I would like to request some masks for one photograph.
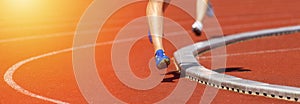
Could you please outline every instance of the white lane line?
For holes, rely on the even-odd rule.
[[[272,53],[286,52],[293,51],[300,51],[300,48],[287,48],[285,49],[280,49],[270,50],[254,51],[250,52],[236,53],[223,55],[209,56],[201,56],[197,58],[199,59],[203,59],[201,60],[207,59],[211,59],[213,57],[232,57],[236,56],[249,55],[265,54]]]
[[[13,38],[0,40],[0,43],[12,42],[19,41],[27,40],[36,39],[48,38],[55,37],[65,36],[72,35],[75,33],[73,32],[64,32],[62,33],[57,33],[45,35],[37,36],[29,36],[27,37]]]
[[[35,30],[50,29],[61,28],[70,27],[74,26],[74,23],[61,23],[59,24],[50,24],[42,25],[28,26],[24,26],[20,25],[22,26],[17,26],[11,27],[1,28],[0,31],[16,31],[31,30]]]
[[[261,26],[266,26],[271,24],[272,25],[284,24],[295,23],[295,21],[300,21],[300,19],[295,19],[294,21],[286,20],[282,20],[274,21],[266,23],[255,23],[245,24],[233,25],[222,27],[223,30],[230,30],[240,28],[247,28]],[[55,33],[47,35],[38,36],[34,36],[22,37],[18,38],[6,39],[0,40],[0,43],[10,42],[26,40],[35,39],[48,38],[52,37],[69,36],[73,36],[74,32],[65,32],[61,33]],[[118,29],[116,28],[111,28],[102,30],[104,32],[112,31]],[[218,28],[207,28],[206,31],[214,31]],[[133,28],[131,29],[138,29],[142,27],[140,26],[138,26]],[[10,31],[14,31],[16,30],[12,30]],[[167,26],[170,27],[172,26]],[[49,28],[51,27],[46,27]],[[147,35],[146,33],[145,36]],[[53,27],[55,27],[54,25]],[[35,26],[34,28],[36,28]],[[46,28],[45,26],[44,28]],[[88,33],[88,30],[87,31]]]
[[[23,65],[29,62],[46,57],[54,55],[72,51],[73,50],[83,49],[85,48],[94,47],[94,44],[90,44],[88,45],[81,46],[79,47],[69,48],[57,51],[55,51],[44,54],[26,59],[17,63],[13,65],[8,69],[4,75],[4,81],[10,86],[17,91],[23,94],[39,99],[55,103],[64,104],[69,104],[66,102],[62,102],[64,101],[57,100],[39,95],[29,91],[17,84],[13,79],[13,75],[17,69],[21,67]],[[99,46],[113,44],[114,42],[114,44],[126,42],[133,41],[137,39],[139,37],[131,37],[133,38],[121,39],[123,40],[109,41],[95,44],[95,46]],[[33,37],[21,38],[6,40],[0,40],[0,44],[2,42],[6,42],[22,40],[31,39],[43,38],[43,36],[35,37],[34,35]],[[168,33],[169,37],[170,36],[182,35],[182,32],[180,30],[179,32],[176,32]],[[52,37],[52,35],[46,35],[48,36],[43,35],[46,37]],[[60,36],[63,34],[56,34],[58,35],[53,35],[56,36]]]
[[[115,43],[121,43],[126,42],[133,41],[137,39],[136,37],[132,37],[134,38],[130,38],[116,41],[107,41],[109,42],[98,43],[94,45],[93,44],[81,46],[79,47],[69,48],[57,51],[55,51],[48,53],[33,57],[27,59],[19,62],[15,64],[8,69],[4,75],[4,79],[7,84],[17,91],[23,94],[36,98],[47,101],[55,103],[63,104],[67,104],[69,103],[65,102],[46,97],[30,92],[30,91],[23,88],[19,85],[13,80],[13,75],[15,71],[23,65],[29,62],[42,58],[49,56],[50,56],[66,52],[71,52],[69,51],[75,50],[87,48],[97,46],[106,45]],[[176,33],[175,35],[177,35]]]
[[[93,45],[87,45],[79,47],[78,47],[61,50],[48,53],[34,57],[29,58],[25,60],[19,62],[10,67],[4,75],[4,79],[6,83],[14,89],[26,95],[36,98],[51,102],[56,103],[61,103],[63,104],[68,102],[65,102],[49,98],[36,94],[33,93],[23,88],[16,83],[13,79],[13,75],[16,70],[20,67],[26,63],[33,61],[37,59],[43,58],[49,56],[62,53],[67,52],[74,50],[86,48],[95,46]],[[46,38],[53,37],[57,37],[62,36],[73,35],[73,32],[67,32],[63,33],[58,33],[49,35],[37,36],[26,37],[10,39],[0,40],[0,43],[16,41],[34,39]],[[96,46],[105,45],[115,43],[119,43],[131,41],[135,40],[137,38],[128,38],[130,39],[126,39],[117,41],[112,41],[100,43],[96,44]],[[173,36],[178,35],[182,35],[182,32],[171,32],[173,33],[169,33],[169,35]],[[232,26],[227,26],[230,27]]]
[[[4,39],[0,40],[0,43],[5,43],[9,42],[22,41],[27,40],[40,39],[47,38],[58,37],[69,36],[73,36],[74,34],[74,32],[63,32],[59,33],[56,33],[44,35],[32,36],[23,37],[15,38]],[[89,30],[85,31],[83,32],[85,33],[89,33],[92,31],[87,31]]]

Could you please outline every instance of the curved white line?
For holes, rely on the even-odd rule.
[[[136,38],[134,37],[132,38],[131,38],[115,41],[110,41],[101,43],[85,45],[83,46],[73,48],[69,48],[57,51],[55,51],[48,53],[33,57],[27,59],[19,62],[15,64],[8,69],[4,75],[4,79],[7,84],[17,91],[23,94],[36,98],[47,101],[60,104],[69,104],[66,102],[61,101],[46,97],[33,93],[23,88],[19,85],[13,80],[13,75],[15,71],[23,65],[29,62],[42,58],[49,56],[50,56],[62,53],[67,52],[74,50],[76,50],[86,48],[97,46],[112,44],[121,43],[135,40]],[[178,34],[173,34],[176,35]]]
[[[42,55],[34,57],[21,61],[14,65],[10,67],[6,73],[4,75],[4,79],[6,83],[14,89],[26,95],[40,99],[47,101],[54,102],[52,103],[64,104],[68,104],[67,102],[63,102],[63,101],[56,100],[42,96],[35,94],[23,88],[16,83],[13,79],[13,75],[16,70],[21,66],[26,63],[40,58],[52,55],[57,54],[57,52],[53,52],[49,53]],[[61,52],[69,51],[71,49],[68,49],[60,51]]]
[[[231,57],[235,56],[250,55],[262,54],[269,53],[276,53],[283,52],[296,51],[300,51],[300,48],[287,48],[283,49],[280,49],[270,50],[254,51],[249,52],[235,53],[223,55],[209,56],[200,56],[199,59],[209,59],[213,57]]]
[[[63,49],[64,50],[55,51],[37,56],[26,59],[15,64],[8,69],[4,75],[4,79],[7,84],[17,91],[29,96],[47,101],[55,103],[64,104],[68,102],[65,102],[49,98],[36,94],[33,93],[23,88],[19,85],[13,80],[13,75],[15,71],[23,65],[29,62],[42,58],[62,53],[67,52],[74,50],[92,47],[96,46],[107,45],[109,44],[126,42],[135,40],[138,37],[134,37],[130,38],[120,40],[104,42],[95,44],[91,44],[78,47]],[[60,33],[48,35],[40,36],[35,36],[19,38],[9,39],[4,40],[0,40],[0,43],[8,42],[25,40],[32,39],[36,39],[54,37],[65,36],[70,34],[72,32],[68,32],[64,33]],[[175,36],[182,35],[181,32],[172,32],[167,34],[170,36]],[[87,32],[89,32],[88,30]]]
[[[65,102],[49,98],[39,95],[33,93],[23,88],[16,83],[13,79],[13,75],[14,73],[18,68],[26,63],[33,61],[37,59],[43,58],[49,56],[62,53],[71,51],[73,50],[91,47],[95,46],[92,43],[91,45],[87,45],[79,47],[65,49],[48,53],[33,57],[27,59],[19,62],[10,67],[4,75],[4,79],[6,83],[14,89],[26,95],[36,98],[51,102],[55,103],[64,104],[68,102]],[[56,33],[48,35],[38,36],[34,36],[17,38],[0,40],[0,44],[1,43],[9,42],[26,40],[35,39],[39,39],[43,38],[58,37],[62,36],[73,35],[72,32],[66,32],[62,33]],[[117,41],[112,41],[101,43],[96,44],[96,46],[104,45],[109,44],[116,43],[120,43],[134,40],[137,38],[130,38],[126,39]],[[173,36],[178,35],[182,35],[182,33],[180,32],[171,32],[173,33],[168,33],[168,35],[172,35]],[[235,27],[233,26],[229,26],[226,28],[231,27]],[[250,25],[248,24],[243,24],[246,25]]]

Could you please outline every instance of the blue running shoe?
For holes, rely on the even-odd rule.
[[[158,69],[163,69],[167,68],[170,63],[170,58],[167,56],[165,54],[163,50],[159,49],[160,50],[157,50],[155,55],[156,65]]]

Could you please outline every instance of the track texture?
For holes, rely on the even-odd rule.
[[[22,13],[8,11],[7,6],[0,6],[1,10],[0,49],[0,77],[3,78],[0,82],[0,104],[49,104],[54,103],[49,101],[27,95],[13,88],[6,83],[4,75],[12,67],[18,63],[31,58],[53,52],[55,53],[23,64],[15,70],[12,76],[17,85],[31,93],[56,100],[74,104],[78,104],[87,103],[80,91],[76,82],[72,62],[72,50],[60,53],[56,53],[68,49],[72,48],[74,32],[82,14],[92,1],[86,0],[78,1],[67,0],[63,1],[53,1],[39,5],[43,9],[37,9],[33,12],[29,11]],[[195,82],[179,77],[178,73],[174,73],[176,69],[173,63],[167,70],[168,73],[160,84],[154,88],[149,90],[138,90],[130,88],[121,82],[117,77],[113,69],[111,57],[111,51],[113,44],[121,44],[114,41],[117,33],[127,24],[132,20],[141,16],[145,16],[146,2],[139,2],[127,6],[114,13],[104,25],[104,27],[99,33],[99,37],[96,43],[104,43],[95,47],[95,58],[99,76],[100,76],[108,91],[117,98],[128,103],[154,103],[163,99],[173,91],[180,80],[187,83],[196,84]],[[300,25],[299,0],[271,0],[253,0],[249,1],[235,0],[211,0],[212,4],[223,31],[225,35],[257,30],[267,29],[286,26]],[[147,39],[147,32],[144,33],[145,37],[134,40],[136,41],[132,47],[128,56],[131,69],[134,74],[141,78],[145,78],[150,75],[150,69],[146,67],[153,56],[152,46]],[[282,100],[253,96],[220,90],[215,98],[212,102],[214,104],[248,104],[259,103],[288,104],[296,103]],[[169,5],[165,12],[165,16],[172,19],[183,27],[189,34],[179,31],[173,31],[176,33],[166,33],[166,35],[171,34],[171,36],[179,41],[184,36],[190,36],[195,43],[206,40],[205,34],[201,37],[197,37],[193,35],[190,29],[194,20],[179,8]],[[205,86],[201,84],[197,84],[192,96],[187,101],[187,103],[199,103],[204,91]],[[256,75],[250,80],[256,80],[264,82],[298,87],[299,84],[293,85],[297,78],[293,81],[286,81],[286,83],[281,83],[271,79]],[[241,67],[251,67],[252,72],[259,72],[254,70],[259,67],[258,58],[247,58],[252,62],[246,63],[240,62]],[[279,42],[276,44],[286,44],[286,46],[290,46],[300,44],[298,34],[295,35],[287,35],[288,42]],[[173,53],[177,50],[171,42],[164,40],[167,53],[171,58]],[[238,43],[229,47],[231,52],[239,52],[243,50],[250,52],[238,46],[243,44]],[[297,57],[298,51],[292,51],[283,55]],[[279,75],[288,79],[288,75],[295,72],[286,71]],[[174,103],[179,102],[187,95],[181,94],[179,98],[169,103]],[[246,77],[245,73],[227,73],[239,77]],[[236,65],[237,59],[229,58],[230,66]],[[267,72],[273,69],[264,68],[260,68],[260,72]],[[248,46],[257,46],[256,42],[250,42]],[[263,47],[265,48],[272,47],[268,50],[274,50],[271,44]],[[267,41],[259,40],[259,44],[267,44]],[[134,26],[139,27],[146,24],[137,24]],[[172,29],[172,26],[166,26],[166,29]],[[274,57],[282,54],[272,55],[267,57]],[[135,30],[131,30],[131,34],[135,34]],[[268,38],[270,42],[274,38]],[[210,66],[208,62],[203,64]],[[290,63],[297,62],[292,60]],[[296,64],[295,69],[299,68]],[[40,15],[33,15],[38,13]],[[89,31],[87,26],[87,33]]]

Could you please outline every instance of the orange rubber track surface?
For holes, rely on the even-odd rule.
[[[30,16],[23,18],[0,10],[3,22],[0,17],[1,26],[0,33],[0,75],[2,79],[0,81],[0,104],[46,104],[50,102],[25,95],[11,88],[4,80],[4,75],[11,66],[19,62],[35,56],[72,47],[75,30],[81,16],[92,1],[74,1],[68,0],[63,2],[57,1],[51,1],[49,8],[39,10],[45,14],[38,15],[36,20],[30,19]],[[298,73],[300,66],[298,63],[300,58],[300,33],[281,36],[275,36],[247,41],[227,46],[227,74],[243,78],[274,84],[300,87],[299,81],[300,77]],[[225,35],[243,32],[295,25],[300,25],[300,15],[299,0],[251,0],[247,1],[243,0],[211,0],[216,16]],[[75,77],[72,64],[72,51],[53,55],[28,62],[17,69],[13,75],[14,81],[23,88],[33,93],[73,104],[81,104],[86,102],[78,87]],[[112,63],[111,51],[113,44],[109,43],[95,47],[95,59],[100,78],[110,93],[120,100],[129,103],[154,103],[163,99],[173,91],[177,84],[179,79],[179,75],[175,73],[166,75],[163,81],[157,86],[149,90],[139,90],[131,88],[122,83],[115,74]],[[114,13],[106,22],[103,29],[99,32],[98,43],[114,41],[119,31],[127,24],[134,19],[144,16],[147,2],[143,1],[126,6]],[[154,55],[153,48],[147,38],[147,32],[143,38],[138,39],[132,46],[128,55],[129,60],[123,64],[129,63],[132,72],[137,76],[141,78],[145,78],[150,75],[150,71],[148,67],[149,61]],[[296,102],[285,101],[257,96],[247,95],[223,90],[219,90],[217,95],[211,103],[216,104],[291,104]],[[191,25],[194,21],[191,17],[177,7],[169,5],[165,12],[165,16],[180,24],[190,34],[180,34],[176,37],[179,41],[181,35],[189,35],[195,43],[206,39],[205,33],[200,37],[196,37],[191,31]],[[187,103],[192,104],[200,102],[205,86],[201,84],[197,84],[197,86]],[[166,54],[171,57],[176,50],[175,46],[170,41],[164,40],[164,46],[166,49]],[[210,68],[210,52],[199,56],[199,62],[205,66]],[[166,71],[171,72],[176,70],[173,62]],[[25,38],[27,37],[41,37],[39,38]],[[190,80],[183,79],[185,82]],[[56,36],[50,34],[52,34],[59,34]],[[135,33],[132,29],[130,32]]]

